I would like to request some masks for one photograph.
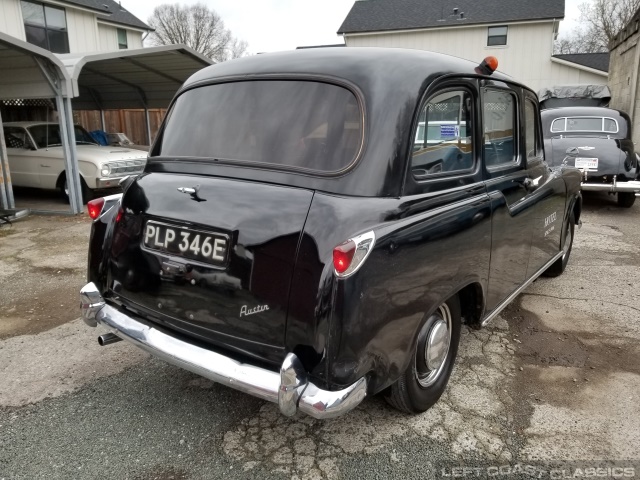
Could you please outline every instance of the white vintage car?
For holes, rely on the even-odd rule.
[[[59,124],[43,122],[15,122],[4,124],[4,134],[13,186],[57,189],[67,198],[68,192]],[[119,147],[99,145],[84,128],[76,125],[75,130],[77,157],[81,176],[82,196],[85,202],[93,197],[95,190],[118,187],[120,179],[128,175],[142,173],[146,163],[147,153],[143,151]]]

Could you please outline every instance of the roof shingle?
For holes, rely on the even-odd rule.
[[[357,0],[339,29],[337,34],[441,27],[457,25],[467,25],[535,20],[556,18],[560,19],[564,18],[565,0],[457,0],[453,2],[449,0]],[[458,9],[458,14],[453,16],[454,8]],[[464,18],[459,18],[462,12]]]
[[[120,3],[113,0],[62,0],[67,3],[91,9],[97,12],[104,12],[98,15],[98,19],[123,25],[130,26],[146,30],[154,30],[125,9]]]
[[[608,51],[603,53],[592,53],[570,54],[561,54],[553,55],[553,57],[573,63],[598,70],[605,72],[609,71],[610,54]]]

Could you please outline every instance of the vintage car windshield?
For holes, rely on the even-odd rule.
[[[55,124],[46,125],[46,124],[30,126],[29,131],[38,148],[45,148],[57,146],[61,146],[61,135],[59,125]],[[74,128],[76,141],[76,145],[87,145],[85,144],[97,145],[96,141],[92,138],[88,132],[81,127],[76,125]]]
[[[618,133],[619,130],[618,125],[615,119],[604,117],[562,117],[554,120],[551,127],[551,132],[586,132],[609,133]]]
[[[342,171],[355,161],[361,148],[363,135],[362,114],[359,102],[350,90],[336,85],[312,81],[260,80],[202,86],[186,92],[177,99],[168,116],[157,156],[177,158],[181,157],[220,161],[243,162],[289,168],[301,168],[322,172]]]

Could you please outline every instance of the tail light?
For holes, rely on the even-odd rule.
[[[350,239],[335,247],[333,251],[333,256],[334,272],[337,277],[341,278],[345,278],[355,273],[362,265],[374,247],[375,241],[375,233],[371,231],[361,235]]]
[[[98,218],[102,212],[105,203],[105,199],[102,197],[89,201],[87,204],[88,213],[91,219],[94,220]]]

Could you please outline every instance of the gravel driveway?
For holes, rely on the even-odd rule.
[[[411,417],[392,410],[380,397],[369,398],[347,416],[327,422],[301,416],[285,419],[276,407],[153,359],[124,342],[99,348],[95,332],[78,319],[78,291],[84,282],[89,223],[87,217],[32,217],[0,230],[0,478],[73,478],[192,479],[209,478],[420,478],[466,477],[531,478],[527,468],[539,468],[540,478],[554,478],[548,471],[559,460],[570,461],[568,474],[604,466],[609,476],[640,472],[640,203],[629,210],[616,207],[614,198],[598,195],[586,197],[582,229],[577,231],[571,261],[564,275],[555,279],[540,278],[483,331],[464,329],[457,365],[444,398],[427,413]]]

